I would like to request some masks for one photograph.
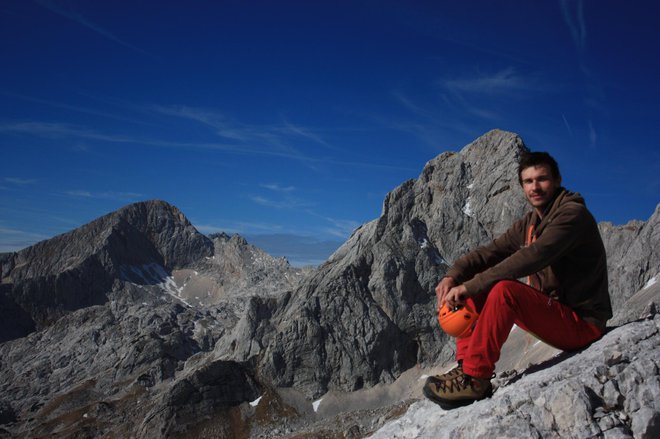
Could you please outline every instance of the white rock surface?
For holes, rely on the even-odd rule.
[[[370,437],[374,439],[413,438],[549,437],[624,437],[647,438],[660,437],[660,314],[655,319],[630,323],[613,330],[584,351],[558,362],[550,359],[543,369],[511,378],[497,389],[493,397],[462,408],[446,411],[434,403],[425,399],[414,403],[403,417],[387,424]]]

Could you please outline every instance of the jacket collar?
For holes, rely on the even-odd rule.
[[[535,208],[532,212],[531,224],[535,225],[536,234],[538,235],[546,225],[550,223],[555,213],[560,205],[574,194],[567,190],[563,187],[559,187],[555,193],[551,201],[546,208],[542,216],[540,218]]]

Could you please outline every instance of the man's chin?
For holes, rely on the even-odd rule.
[[[547,206],[547,202],[545,199],[541,200],[538,200],[528,199],[529,204],[533,207],[537,209],[541,209]]]

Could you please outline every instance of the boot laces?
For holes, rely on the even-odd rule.
[[[472,383],[472,377],[466,374],[462,374],[451,378],[453,379],[444,380],[438,383],[438,386],[442,392],[446,392],[450,393],[459,392],[462,390],[467,389]]]

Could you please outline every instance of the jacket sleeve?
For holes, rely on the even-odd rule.
[[[489,244],[478,248],[472,251],[455,261],[451,268],[447,271],[446,276],[451,277],[460,285],[473,278],[476,274],[496,265],[520,249],[524,244],[524,238],[525,234],[524,229],[526,221],[524,218],[514,223],[508,230]]]
[[[576,203],[571,203],[572,205],[566,207],[554,217],[534,243],[526,247],[521,247],[511,255],[465,282],[465,286],[471,295],[490,288],[499,280],[508,279],[516,279],[533,274],[552,264],[574,246],[579,240],[586,223],[584,212],[584,206]]]

